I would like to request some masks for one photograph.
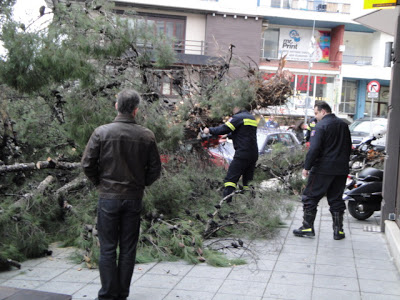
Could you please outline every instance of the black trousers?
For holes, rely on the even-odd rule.
[[[236,189],[236,185],[242,175],[243,186],[248,186],[249,182],[253,179],[256,163],[258,158],[256,157],[251,159],[240,159],[234,158],[231,163],[224,181],[225,188],[223,193],[224,197],[232,193]]]
[[[128,297],[131,280],[135,263],[137,243],[138,242],[140,223],[140,214],[142,206],[142,200],[126,200],[104,199],[100,198],[98,204],[98,216],[97,225],[100,244],[100,250],[99,269],[102,288],[98,291],[98,300],[114,300],[125,299]],[[119,255],[117,260],[117,248],[119,245]]]
[[[331,212],[341,212],[345,211],[346,207],[343,198],[343,194],[345,187],[347,175],[332,175],[318,174],[310,172],[307,184],[302,196],[303,208],[306,210],[316,210],[319,202],[322,197],[326,195]]]

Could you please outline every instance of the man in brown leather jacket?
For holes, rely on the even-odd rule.
[[[135,118],[140,100],[139,94],[133,90],[123,90],[117,96],[116,108],[119,114],[112,123],[101,126],[95,129],[86,147],[81,161],[84,172],[97,188],[99,193],[97,226],[100,244],[100,256],[99,265],[100,277],[102,286],[98,294],[98,299],[127,299],[135,262],[137,244],[139,235],[140,219],[140,214],[142,207],[142,199],[145,187],[150,185],[160,176],[161,164],[154,134],[148,129],[136,124]],[[119,246],[119,255],[117,264],[117,246]]]

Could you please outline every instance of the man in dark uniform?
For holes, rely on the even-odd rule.
[[[315,116],[318,122],[311,137],[310,148],[307,154],[303,174],[304,178],[308,176],[308,181],[302,197],[304,214],[303,219],[303,226],[293,231],[294,235],[304,237],[310,237],[315,236],[314,228],[313,224],[317,213],[317,208],[319,200],[326,194],[333,220],[333,236],[335,240],[344,239],[345,235],[343,231],[343,215],[346,207],[342,197],[345,186],[347,175],[349,172],[349,160],[352,144],[348,125],[331,113],[331,108],[326,102],[322,101],[315,104],[314,109]]]
[[[233,111],[233,117],[227,122],[219,127],[205,128],[203,132],[207,134],[220,135],[228,134],[228,137],[232,139],[235,152],[234,157],[230,165],[226,176],[224,180],[224,184],[225,188],[223,193],[224,197],[234,192],[237,186],[237,183],[242,175],[243,186],[244,190],[249,190],[248,184],[253,178],[256,163],[258,158],[257,134],[257,122],[254,116],[250,114],[247,110],[235,107]],[[226,202],[231,202],[233,197],[229,197]]]
[[[315,117],[311,119],[307,126],[306,131],[307,129],[305,137],[306,146],[309,147],[310,138],[312,133],[315,131],[315,127],[317,123],[317,119]]]

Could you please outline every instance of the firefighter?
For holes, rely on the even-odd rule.
[[[258,157],[257,134],[257,122],[252,114],[250,114],[248,110],[235,107],[233,110],[233,115],[231,119],[224,124],[217,127],[208,128],[204,128],[203,132],[207,134],[220,135],[228,134],[228,138],[232,138],[235,151],[234,157],[230,165],[226,176],[224,180],[224,190],[223,195],[225,197],[231,194],[236,190],[239,179],[242,175],[243,189],[248,190],[250,189],[248,185],[253,178],[255,168]],[[232,201],[232,196],[227,199],[228,203]]]
[[[306,156],[304,168],[302,173],[304,177],[308,177],[308,181],[302,196],[303,208],[304,213],[303,218],[303,226],[293,231],[295,236],[306,237],[315,237],[314,222],[317,212],[317,207],[320,199],[326,194],[333,222],[333,239],[338,240],[345,238],[343,227],[343,217],[346,206],[342,198],[349,169],[349,159],[352,146],[350,132],[347,124],[333,114],[329,105],[322,101],[315,104],[314,109],[315,116],[318,122],[311,134],[310,148]]]

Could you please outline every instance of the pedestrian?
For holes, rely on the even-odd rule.
[[[127,299],[135,262],[140,223],[140,214],[142,207],[142,200],[145,187],[150,185],[160,176],[161,166],[160,158],[153,132],[146,128],[136,124],[135,119],[140,101],[140,95],[134,90],[125,89],[119,93],[115,104],[118,114],[112,123],[101,126],[95,129],[88,142],[81,161],[82,166],[85,174],[96,187],[99,193],[99,197],[97,209],[97,225],[100,248],[99,268],[101,283],[101,288],[96,299]],[[119,247],[119,254],[117,258],[117,247]]]
[[[273,129],[279,128],[279,125],[275,120],[273,115],[271,115],[269,119],[265,124],[264,127],[269,128],[275,128]]]
[[[294,236],[307,237],[315,236],[314,226],[314,222],[317,212],[317,207],[321,198],[326,194],[333,222],[333,239],[338,240],[345,238],[345,234],[343,230],[343,217],[346,207],[342,198],[349,169],[349,161],[352,144],[348,125],[333,114],[329,105],[323,101],[315,103],[314,110],[315,117],[318,122],[312,134],[310,141],[310,147],[306,157],[304,168],[302,172],[303,176],[308,178],[307,184],[302,196],[303,208],[303,224],[300,228],[293,230]]]
[[[304,130],[307,130],[308,126],[303,120],[299,120],[292,128],[293,128],[293,132],[298,140],[299,142],[303,144],[305,141],[305,137]]]
[[[258,157],[257,134],[257,122],[252,114],[248,110],[235,107],[233,110],[233,116],[229,121],[218,127],[206,128],[202,131],[207,134],[210,133],[213,135],[221,135],[228,134],[228,138],[232,138],[235,151],[233,159],[229,166],[227,174],[224,180],[224,189],[223,196],[225,197],[231,194],[236,190],[239,179],[242,175],[243,189],[246,190],[250,190],[249,183],[253,178],[255,167]],[[228,197],[227,202],[232,202],[232,197]]]

